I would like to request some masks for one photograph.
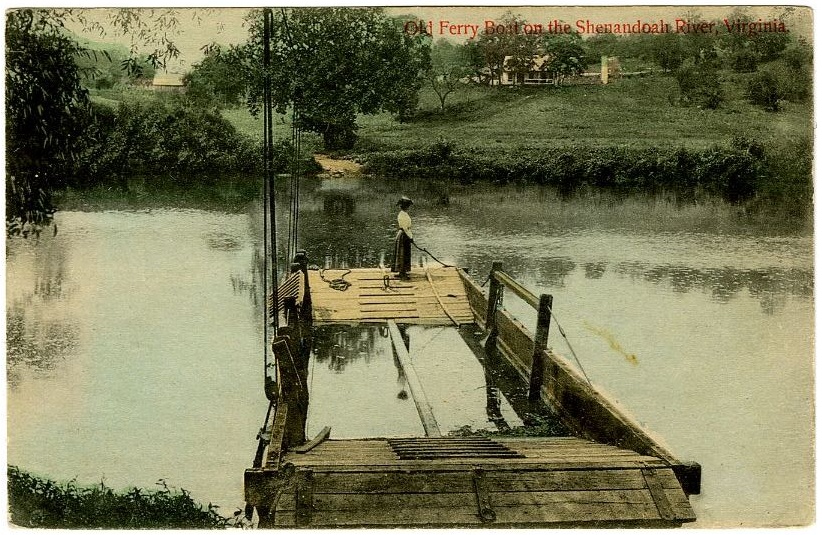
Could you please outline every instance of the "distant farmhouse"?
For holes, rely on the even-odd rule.
[[[550,72],[548,67],[553,58],[549,55],[537,56],[532,57],[527,73],[513,67],[513,56],[505,56],[502,72],[498,84],[503,86],[526,85],[557,85],[561,83],[576,84],[607,84],[610,78],[620,75],[620,66],[618,58],[602,56],[600,70],[593,72],[586,71],[576,76],[563,76]]]
[[[183,74],[177,73],[155,73],[155,75],[150,86],[152,90],[156,91],[175,92],[182,92],[186,89],[183,80]]]

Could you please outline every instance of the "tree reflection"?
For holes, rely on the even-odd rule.
[[[328,369],[336,373],[342,373],[350,363],[359,360],[369,363],[375,354],[375,341],[378,336],[382,337],[377,327],[364,327],[341,325],[339,326],[324,326],[316,329],[315,333],[313,353],[317,363],[327,363]]]
[[[709,293],[712,299],[719,303],[727,303],[746,289],[752,297],[760,300],[763,312],[770,315],[779,310],[789,296],[804,298],[810,298],[813,294],[813,276],[811,272],[799,269],[765,268],[761,269],[713,268],[700,269],[675,265],[653,265],[637,262],[623,262],[615,265],[614,271],[621,275],[644,280],[651,283],[670,286],[675,292],[686,293],[694,289],[700,289]]]
[[[66,282],[67,248],[63,240],[50,234],[46,234],[34,240],[9,243],[8,260],[15,262],[15,269],[6,272],[12,283],[7,286],[6,341],[7,381],[11,387],[17,386],[23,369],[31,369],[41,373],[52,371],[77,349],[80,328],[77,322],[65,314],[65,308],[60,302],[70,297],[72,287]]]

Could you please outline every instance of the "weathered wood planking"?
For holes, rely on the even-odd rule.
[[[698,464],[680,462],[633,419],[617,408],[615,401],[590,386],[580,372],[563,357],[551,350],[543,350],[541,359],[543,383],[540,393],[543,400],[558,410],[562,423],[579,435],[609,444],[632,449],[647,455],[661,458],[674,467],[686,494],[699,494],[701,470]],[[504,309],[499,309],[494,317],[498,330],[497,345],[504,356],[526,382],[530,379],[534,348],[533,335],[527,328]],[[481,288],[463,274],[463,280],[471,307],[480,320],[485,317],[487,302]]]
[[[442,268],[412,269],[409,281],[400,281],[379,268],[360,268],[351,270],[328,270],[321,272],[317,270],[308,271],[311,290],[313,311],[315,324],[345,323],[349,324],[378,322],[393,319],[401,324],[446,325],[473,323],[474,318],[460,273],[456,268]],[[344,291],[334,290],[326,281],[341,278],[351,285]],[[385,275],[389,275],[387,288]]]
[[[546,381],[536,391],[559,409],[567,426],[591,440],[574,437],[499,437],[494,440],[517,454],[489,457],[490,446],[469,437],[451,437],[390,439],[401,447],[392,448],[386,439],[326,441],[303,455],[286,452],[282,460],[270,455],[268,466],[246,471],[246,500],[262,510],[260,527],[521,527],[669,527],[696,520],[686,494],[699,488],[698,465],[693,469],[675,459],[582,378],[567,361],[547,349],[536,355],[532,333],[502,308],[494,313],[500,351],[527,382],[533,361],[541,360]],[[326,279],[344,276],[351,286],[345,293],[334,290],[324,281],[311,280],[315,323],[346,323],[393,322],[436,325],[484,322],[488,305],[480,287],[460,271],[439,269],[414,272],[410,281],[390,280],[390,288],[385,287],[384,273],[379,270],[328,271]],[[272,515],[264,514],[272,506]]]
[[[494,440],[526,456],[521,464],[519,459],[436,459],[413,463],[389,458],[391,450],[387,440],[329,440],[305,455],[287,454],[283,461],[303,475],[301,481],[311,481],[311,487],[286,488],[278,497],[271,527],[304,527],[473,526],[499,527],[592,526],[619,526],[654,527],[673,526],[696,519],[672,469],[657,459],[572,437],[530,438],[500,438]],[[477,442],[461,437],[395,439],[411,446],[429,441],[448,446]],[[480,473],[482,478],[484,511],[491,516],[480,514],[477,478]],[[310,512],[310,522],[305,522],[307,508]]]

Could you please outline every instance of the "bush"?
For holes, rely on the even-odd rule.
[[[762,106],[766,109],[772,111],[778,111],[780,103],[785,97],[782,86],[774,73],[769,69],[763,69],[749,80],[746,95],[749,101],[753,104]]]
[[[170,176],[182,181],[231,173],[252,173],[261,170],[261,149],[259,145],[238,134],[232,125],[218,114],[205,110],[183,106],[180,102],[173,100],[167,102],[135,100],[121,103],[116,111],[101,105],[95,105],[88,121],[88,126],[78,142],[82,149],[74,170],[73,186],[109,182],[112,178],[138,175],[147,176]]]
[[[92,487],[80,487],[73,481],[61,485],[32,475],[11,465],[7,470],[10,523],[21,527],[71,529],[83,528],[102,529],[203,529],[224,528],[236,522],[218,514],[217,507],[211,504],[205,508],[194,502],[187,490],[172,491],[163,480],[159,481],[157,490],[149,491],[136,488],[120,493],[116,492],[102,484]]]
[[[592,188],[618,193],[676,192],[680,198],[692,199],[703,193],[719,196],[732,203],[743,203],[757,194],[766,157],[761,146],[746,140],[735,140],[730,147],[714,147],[702,150],[615,147],[597,148],[582,146],[536,150],[527,148],[511,152],[492,155],[473,149],[460,150],[451,143],[440,141],[427,148],[376,153],[365,156],[366,171],[396,178],[451,178],[461,183],[488,182],[497,184],[523,182],[554,186],[561,195],[569,195]]]
[[[752,72],[756,71],[758,60],[756,53],[748,48],[744,48],[734,51],[730,58],[730,64],[732,69],[736,72]]]
[[[767,157],[764,161],[763,173],[757,179],[755,206],[763,211],[771,211],[792,218],[804,218],[811,212],[813,205],[813,142],[810,137],[797,140],[776,143],[766,148]]]
[[[707,62],[696,64],[690,59],[675,72],[680,91],[679,103],[686,105],[696,105],[701,108],[718,109],[724,98],[717,70]]]

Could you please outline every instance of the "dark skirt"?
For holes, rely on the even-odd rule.
[[[392,272],[397,272],[401,274],[407,274],[411,268],[411,240],[402,230],[398,230],[395,240],[393,261],[392,268]]]

